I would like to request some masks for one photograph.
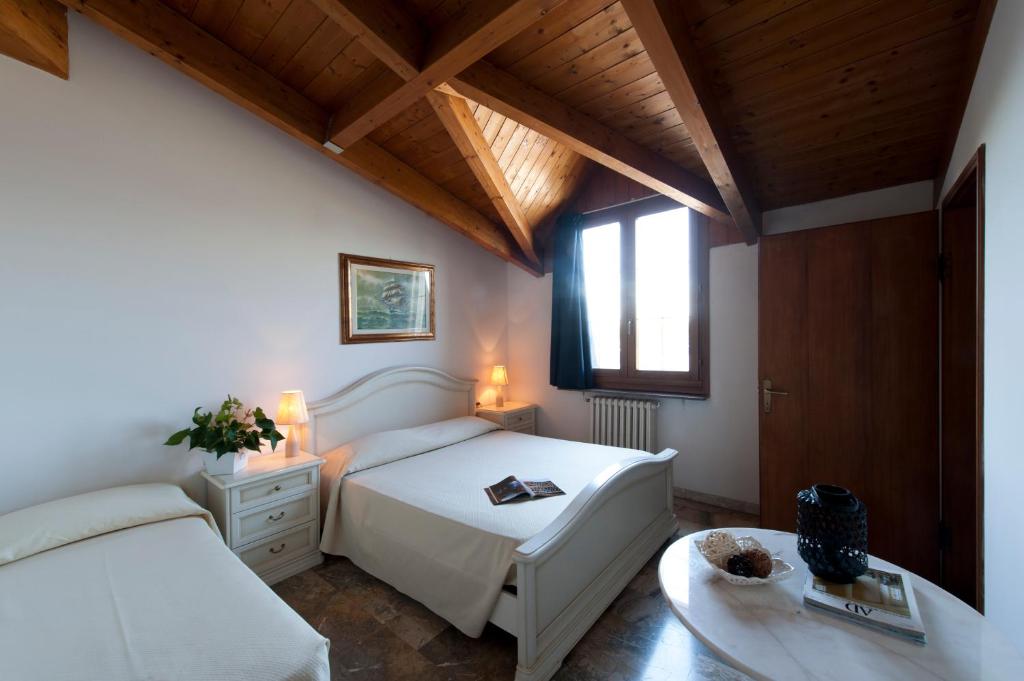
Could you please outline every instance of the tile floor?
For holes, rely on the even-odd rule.
[[[516,662],[516,638],[490,624],[479,639],[471,639],[416,602],[355,567],[349,560],[328,555],[324,563],[275,585],[274,590],[316,629],[331,640],[330,659],[332,679],[443,681],[512,681]],[[685,629],[663,600],[656,575],[661,550],[645,566],[572,651],[555,677],[555,681],[666,681],[676,679],[691,681],[730,681],[749,678],[720,661]],[[678,498],[675,506],[681,534],[714,527],[757,526],[757,517]]]

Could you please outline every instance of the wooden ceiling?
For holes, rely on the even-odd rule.
[[[536,273],[541,268],[534,233],[571,202],[596,164],[720,220],[732,220],[749,242],[758,237],[762,210],[936,177],[949,139],[962,114],[963,84],[973,78],[972,37],[978,42],[978,0],[406,0],[60,0],[316,148],[327,143],[328,156],[420,207],[498,255]]]

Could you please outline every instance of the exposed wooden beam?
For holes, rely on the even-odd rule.
[[[686,19],[677,2],[670,0],[621,0],[628,16],[674,104],[734,221],[749,243],[756,243],[761,231],[762,214],[752,187],[742,169],[740,159],[734,148],[730,133],[715,96],[705,76],[690,34]]]
[[[540,260],[535,252],[531,227],[519,203],[468,105],[464,99],[435,92],[428,92],[427,99],[499,214],[522,251],[535,264],[540,265]]]
[[[418,75],[424,50],[424,33],[406,10],[391,0],[312,0],[324,13],[363,43],[366,48],[404,80],[411,80]]]
[[[421,70],[410,77],[408,68],[397,74],[407,80],[382,98],[379,87],[368,88],[351,99],[332,116],[328,137],[331,142],[344,149],[409,107],[445,80],[482,58],[489,52],[527,28],[565,0],[474,0],[433,36],[424,53]],[[389,56],[387,51],[374,54],[380,58]],[[353,0],[333,0],[337,3],[348,4]],[[376,46],[371,42],[366,47],[374,52]],[[342,28],[350,29],[350,24],[342,23]]]
[[[66,80],[69,74],[67,9],[53,0],[0,0],[0,53],[50,73]]]
[[[584,156],[712,218],[727,221],[731,221],[715,185],[680,167],[656,153],[635,143],[612,129],[484,61],[480,61],[447,81],[455,91],[555,140]]]
[[[327,113],[305,98],[158,0],[59,0],[65,5],[104,26],[133,44],[204,84],[306,144],[400,197],[470,238],[491,252],[522,267],[533,274],[538,274],[538,268],[522,258],[503,230],[473,208],[370,141],[362,141],[343,155],[336,155],[323,148],[322,143],[327,123]]]
[[[957,94],[938,168],[938,173],[934,183],[934,201],[937,207],[941,199],[943,186],[950,165],[962,122],[969,100],[996,6],[998,0],[980,0],[977,11],[964,66],[964,70]]]

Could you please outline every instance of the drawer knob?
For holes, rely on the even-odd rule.
[[[283,487],[279,484],[277,484],[272,488],[271,493],[281,491]]]
[[[276,515],[272,515],[268,516],[268,521],[276,522],[284,518],[285,514],[285,511],[282,511]]]
[[[268,550],[273,554],[277,554],[284,550],[286,545],[287,544],[283,543],[276,549],[272,547]]]

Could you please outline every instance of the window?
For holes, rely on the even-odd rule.
[[[708,253],[705,217],[659,197],[596,212],[589,215],[583,232],[584,274],[595,382],[598,388],[682,394],[704,397],[708,395],[707,354],[707,271]]]

